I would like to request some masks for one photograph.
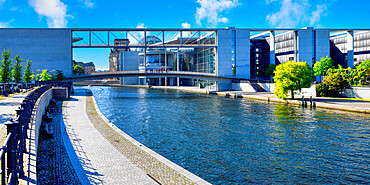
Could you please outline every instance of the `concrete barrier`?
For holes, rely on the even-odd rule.
[[[53,89],[53,98],[54,98],[58,100],[64,100],[68,99],[68,88],[66,87],[56,87],[54,88]]]
[[[40,96],[35,105],[34,113],[33,116],[33,120],[31,124],[33,124],[35,129],[34,132],[35,136],[34,134],[35,142],[36,158],[37,160],[37,155],[38,143],[40,127],[42,122],[42,118],[45,111],[45,110],[49,104],[51,99],[53,98],[53,89],[50,89]]]
[[[370,87],[351,87],[343,90],[340,94],[341,96],[349,98],[357,98],[366,99],[370,99]]]

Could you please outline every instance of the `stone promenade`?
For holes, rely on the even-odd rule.
[[[75,169],[76,173],[82,184],[128,184],[132,185],[136,184],[140,185],[151,184],[158,184],[153,180],[147,174],[136,166],[126,158],[99,133],[89,120],[86,114],[86,96],[87,91],[82,89],[75,90],[75,95],[71,96],[71,100],[65,101],[63,108],[62,135],[67,152]]]
[[[3,100],[0,100],[0,124],[1,124],[0,128],[3,127],[3,123],[9,120],[16,112],[15,110],[22,105],[20,104],[27,95],[27,93],[25,93],[23,94],[15,95],[15,96],[7,98]]]

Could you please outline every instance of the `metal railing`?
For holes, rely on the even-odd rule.
[[[16,115],[17,115],[15,119],[11,119],[4,124],[7,130],[7,136],[3,144],[0,148],[1,172],[1,185],[14,185],[19,183],[19,178],[23,177],[25,173],[23,167],[23,155],[26,151],[26,146],[27,130],[31,121],[32,116],[34,107],[37,101],[42,94],[48,90],[53,86],[62,86],[70,88],[72,87],[72,83],[68,82],[48,81],[40,83],[36,86],[43,85],[29,93],[24,99],[16,111]]]

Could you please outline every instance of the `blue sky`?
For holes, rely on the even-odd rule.
[[[0,0],[0,27],[22,28],[26,27],[35,28],[60,27],[77,28],[134,28],[138,27],[155,28],[179,28],[183,27],[200,28],[223,28],[229,26],[240,28],[299,28],[310,26],[317,28],[361,28],[370,29],[369,13],[370,1],[364,0],[249,0],[164,0],[160,1],[144,0],[127,1],[122,0],[7,0]],[[74,50],[74,58],[79,61],[94,61],[98,69],[108,69],[108,58],[109,50],[100,49],[86,50]]]

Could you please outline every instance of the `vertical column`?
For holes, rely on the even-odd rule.
[[[347,32],[347,67],[349,67],[353,68],[354,64],[354,34],[353,30],[351,30]]]
[[[293,42],[294,48],[294,61],[298,62],[296,61],[300,60],[298,58],[298,33],[299,32],[295,31],[293,33],[293,38],[294,42],[293,40],[294,44]]]
[[[146,30],[144,30],[144,47],[145,45],[144,50],[144,72],[145,74],[147,70],[146,67],[146,54],[147,50],[146,43],[147,45],[146,40]],[[144,77],[144,81],[147,86],[148,84],[147,77]]]
[[[250,30],[238,29],[236,31],[236,75],[237,77],[250,79],[250,71],[251,67],[250,60]]]
[[[164,53],[165,57],[165,72],[167,72],[167,50],[168,49],[164,48],[165,54]],[[165,77],[165,86],[167,86],[167,77]]]
[[[270,32],[270,40],[269,38],[270,44],[269,42],[270,46],[270,64],[275,64],[275,31],[273,30],[271,31]]]
[[[180,61],[179,48],[177,48],[177,57],[176,61],[177,59],[176,66],[176,71],[179,71],[179,68],[180,64],[179,66]],[[177,78],[177,85],[179,88],[180,84],[179,85],[180,81],[179,77],[177,77]]]

